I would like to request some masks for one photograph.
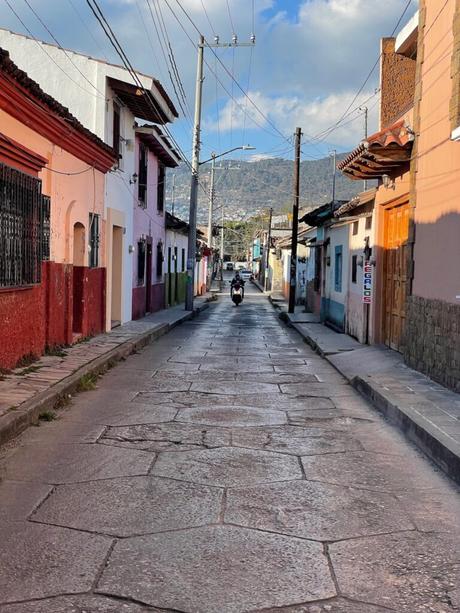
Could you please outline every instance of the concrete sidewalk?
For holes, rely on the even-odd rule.
[[[400,354],[384,347],[362,345],[350,336],[338,333],[320,323],[315,315],[301,312],[304,307],[297,307],[294,315],[288,315],[285,302],[271,301],[274,307],[284,313],[283,317],[305,340],[318,353],[329,362],[368,400],[392,423],[398,426],[410,440],[414,443],[448,475],[460,484],[460,395],[447,389],[420,373],[406,366]]]
[[[37,422],[40,416],[65,402],[69,395],[79,391],[91,377],[105,371],[115,363],[168,332],[174,327],[191,318],[209,306],[210,293],[195,299],[195,312],[186,312],[183,305],[166,309],[120,326],[105,334],[98,335],[87,340],[43,356],[38,360],[27,366],[16,369],[6,374],[0,374],[0,445],[14,437],[30,425]]]

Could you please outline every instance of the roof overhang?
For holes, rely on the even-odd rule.
[[[351,179],[378,179],[386,174],[390,175],[399,171],[410,162],[414,138],[414,134],[403,119],[375,134],[364,141],[356,148],[342,161],[336,167]]]
[[[155,79],[151,79],[151,85],[150,89],[119,80],[112,77],[108,77],[108,84],[117,96],[130,110],[134,116],[145,120],[160,124],[165,124],[172,121],[179,116],[172,102],[167,95],[160,82]]]
[[[140,140],[149,148],[165,166],[172,168],[177,167],[181,160],[181,158],[175,149],[172,147],[170,142],[160,129],[156,126],[144,126],[136,128],[135,131]]]
[[[317,227],[322,225],[328,221],[332,218],[335,211],[344,204],[347,202],[343,200],[334,200],[319,207],[309,212],[301,218],[299,220],[300,223],[304,223],[311,227]]]
[[[168,212],[166,212],[165,221],[165,226],[167,230],[172,230],[180,232],[184,234],[188,234],[189,225],[188,223],[180,219]]]
[[[417,46],[418,33],[419,15],[419,11],[417,11],[409,21],[402,29],[396,37],[395,44],[395,52],[401,55],[412,56]]]
[[[340,217],[349,213],[353,211],[362,206],[370,204],[374,202],[377,190],[375,187],[371,189],[360,193],[353,198],[351,200],[340,207],[334,212],[334,217]]]

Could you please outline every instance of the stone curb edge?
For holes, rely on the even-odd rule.
[[[460,485],[460,447],[456,442],[421,415],[412,407],[399,405],[396,399],[391,398],[391,393],[385,393],[380,389],[376,389],[372,384],[372,379],[365,377],[355,376],[349,383],[382,414],[386,417],[389,422],[397,426],[411,442],[412,442],[446,474],[454,481]]]
[[[82,377],[91,374],[102,374],[112,365],[131,354],[136,350],[142,348],[166,334],[177,326],[194,317],[209,307],[209,303],[205,303],[195,308],[193,312],[186,312],[171,323],[160,323],[146,332],[141,333],[132,339],[124,342],[113,349],[83,365],[71,374],[54,385],[21,404],[18,408],[11,411],[0,418],[0,446],[10,441],[31,425],[37,423],[40,414],[46,410],[52,410],[61,404],[68,395],[76,391]]]
[[[455,482],[460,484],[460,450],[459,445],[411,407],[397,404],[397,400],[374,386],[371,378],[356,376],[350,379],[333,363],[328,358],[328,354],[321,349],[314,339],[307,335],[293,323],[286,319],[282,318],[290,327],[294,328],[309,346],[349,381],[350,385],[360,393],[378,411],[385,416],[389,423],[398,427],[408,439],[413,443],[448,476]],[[270,301],[274,308],[278,308],[271,300]]]

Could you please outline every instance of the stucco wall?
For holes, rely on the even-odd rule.
[[[365,240],[369,236],[369,247],[373,249],[372,257],[374,257],[374,243],[375,221],[372,217],[372,227],[366,230],[366,218],[362,217],[356,220],[358,225],[358,232],[354,236],[353,232],[354,222],[352,221],[349,226],[348,279],[347,277],[348,289],[346,316],[346,332],[361,342],[365,343],[366,337],[366,309],[370,312],[372,307],[366,307],[363,303],[363,268]],[[352,256],[357,256],[356,283],[352,282]],[[375,290],[375,267],[373,267],[373,274],[374,280],[372,301],[374,304],[376,299]],[[371,328],[371,321],[369,321],[369,332]]]
[[[322,296],[321,311],[322,319],[330,322],[341,329],[344,329],[345,321],[345,311],[347,295],[347,284],[349,264],[347,255],[348,251],[349,232],[348,223],[341,223],[331,226],[327,231],[327,237],[331,239],[327,249],[327,257],[330,259],[325,271],[326,278],[325,291]],[[342,264],[341,289],[337,290],[335,286],[336,256],[336,248],[342,248]]]
[[[75,222],[81,223],[85,228],[85,241],[88,246],[89,212],[101,215],[100,233],[99,260],[100,266],[105,266],[105,226],[103,222],[105,178],[103,173],[95,169],[89,169],[87,164],[35,132],[28,126],[15,119],[0,109],[0,123],[2,132],[47,159],[49,168],[65,173],[82,173],[78,174],[63,175],[49,170],[45,167],[39,174],[42,184],[42,192],[51,197],[51,209],[50,216],[51,226],[50,259],[57,262],[73,263],[73,230]],[[84,251],[84,264],[88,265],[88,249]]]
[[[105,296],[104,269],[95,269],[81,268],[74,271],[72,265],[42,262],[42,282],[32,287],[0,291],[0,368],[13,368],[22,357],[30,355],[39,356],[44,352],[45,348],[70,344],[73,339],[73,325],[75,301],[80,301],[80,316],[79,333],[83,336],[89,336],[104,331],[104,302]],[[74,274],[79,277],[78,292],[74,291]]]
[[[426,3],[426,33],[423,37],[424,56],[421,68],[420,131],[418,137],[415,186],[415,240],[414,255],[415,265],[413,287],[413,294],[428,299],[440,299],[452,304],[460,304],[460,239],[460,142],[451,142],[450,104],[454,83],[451,77],[452,56],[454,49],[453,28],[455,3],[451,0],[441,12],[442,0],[435,0]]]

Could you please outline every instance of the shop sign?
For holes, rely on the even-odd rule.
[[[365,261],[363,267],[363,298],[362,300],[364,304],[372,304],[372,296],[373,274],[373,267],[369,261]]]

